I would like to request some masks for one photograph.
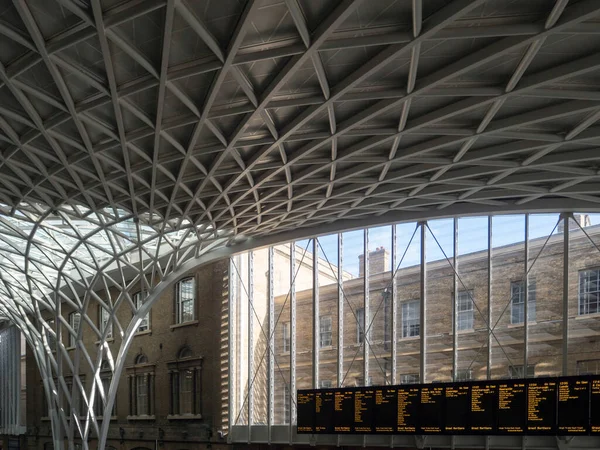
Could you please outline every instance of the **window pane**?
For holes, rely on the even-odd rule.
[[[180,404],[180,414],[193,414],[193,401],[194,397],[193,386],[193,376],[194,374],[192,370],[185,370],[180,373],[180,397],[181,395]]]
[[[195,318],[195,282],[194,278],[188,278],[179,282],[177,286],[177,317],[178,323],[182,323],[194,320]]]

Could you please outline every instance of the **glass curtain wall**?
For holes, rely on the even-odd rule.
[[[230,422],[233,427],[249,427],[248,440],[268,435],[252,432],[252,427],[283,426],[290,437],[296,420],[296,389],[411,383],[537,377],[597,373],[600,369],[600,214],[541,214],[462,217],[392,225],[316,237],[237,255],[231,259],[231,344]]]

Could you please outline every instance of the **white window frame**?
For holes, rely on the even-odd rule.
[[[508,368],[508,377],[511,379],[521,379],[525,378],[524,375],[524,367],[521,363],[521,365],[510,365]],[[535,378],[535,365],[530,363],[527,367],[527,378]]]
[[[150,330],[150,310],[142,319],[138,328],[137,333],[145,332]],[[142,306],[147,298],[147,294],[142,297],[142,291],[139,291],[134,294],[132,299],[137,311]]]
[[[76,347],[77,340],[76,336],[78,332],[81,325],[81,315],[79,311],[74,311],[69,314],[69,324],[75,335],[69,334],[69,347],[73,348]]]
[[[524,297],[524,284],[523,280],[511,282],[510,286],[511,292],[511,324],[519,324],[524,323],[524,309],[525,304]],[[536,319],[536,280],[532,278],[528,280],[528,322],[534,322]]]
[[[332,320],[331,316],[319,316],[319,349],[327,348],[332,346],[332,339],[333,335],[332,328]]]
[[[113,335],[113,324],[111,320],[111,315],[110,311],[99,305],[99,328],[102,335],[108,326],[108,331],[106,334],[106,339],[112,339]]]
[[[400,384],[418,384],[420,379],[420,377],[418,373],[410,373],[408,374],[400,374],[399,378],[400,382]]]
[[[416,337],[420,336],[420,300],[411,300],[401,303],[401,310],[402,315],[401,322],[401,326],[402,338]]]
[[[291,333],[290,322],[283,322],[282,327],[282,339],[283,353],[289,353],[291,348]]]
[[[186,277],[177,282],[175,290],[176,318],[176,323],[181,324],[194,321],[196,318],[196,281],[194,277]],[[187,292],[182,292],[182,286],[190,281],[192,285],[191,292],[191,298],[182,298],[182,294],[187,294]],[[192,308],[192,312],[191,317],[184,317],[184,304],[186,304],[191,302]]]
[[[470,330],[474,329],[474,299],[472,290],[463,290],[458,293],[456,324],[456,330],[459,331]]]
[[[365,339],[365,330],[367,333],[367,338],[370,342],[371,336],[371,331],[369,328],[368,332],[366,328],[365,313],[365,308],[356,308],[357,330],[357,339],[356,341],[359,345],[363,343]]]
[[[578,303],[578,315],[585,315],[599,313],[600,311],[600,268],[595,268],[591,269],[579,270]]]

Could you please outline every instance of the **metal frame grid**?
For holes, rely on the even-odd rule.
[[[503,342],[498,325],[504,315],[510,315],[511,293],[505,299],[492,289],[492,269],[494,252],[502,252],[502,246],[493,247],[493,230],[503,225],[494,225],[494,220],[500,216],[485,216],[485,247],[481,258],[489,263],[482,271],[487,273],[487,305],[477,305],[472,288],[458,264],[466,255],[459,251],[459,218],[451,220],[451,237],[445,236],[449,244],[447,251],[430,222],[417,222],[411,240],[405,239],[401,247],[398,245],[396,225],[391,225],[391,278],[388,280],[389,286],[383,290],[392,290],[393,311],[388,319],[392,324],[391,335],[395,337],[388,350],[382,353],[376,349],[370,331],[382,306],[368,299],[370,278],[366,265],[359,279],[354,279],[351,289],[343,278],[342,252],[345,252],[343,234],[335,236],[337,245],[337,260],[332,260],[322,249],[321,238],[289,243],[290,292],[278,294],[284,303],[275,304],[280,313],[273,315],[273,280],[281,277],[278,274],[289,270],[280,259],[276,272],[272,262],[273,248],[269,246],[268,283],[271,288],[263,325],[258,324],[258,331],[250,326],[247,329],[248,352],[254,363],[249,365],[246,382],[235,382],[238,390],[231,394],[238,398],[238,408],[230,410],[229,425],[229,442],[278,443],[278,444],[359,445],[419,448],[432,447],[451,448],[467,445],[470,448],[525,448],[531,446],[538,448],[591,448],[598,445],[598,438],[571,438],[566,440],[549,437],[395,436],[311,436],[295,434],[296,403],[295,394],[299,380],[303,388],[320,387],[319,307],[325,315],[337,312],[338,330],[334,346],[337,355],[334,373],[337,386],[348,386],[347,378],[356,361],[366,383],[373,371],[381,370],[388,385],[399,382],[396,365],[399,350],[406,342],[398,338],[397,274],[402,273],[402,260],[410,248],[420,255],[420,261],[406,276],[421,280],[419,361],[414,369],[419,372],[421,382],[434,382],[430,379],[428,356],[439,352],[428,346],[430,335],[427,322],[429,315],[427,295],[430,288],[427,284],[429,270],[451,269],[451,287],[454,294],[454,314],[451,315],[452,330],[456,330],[458,291],[468,292],[474,315],[483,322],[487,338],[471,356],[459,355],[459,339],[468,339],[467,334],[455,331],[447,338],[451,341],[450,379],[457,379],[459,371],[467,367],[469,371],[479,358],[483,362],[487,379],[492,379],[493,358],[497,364],[501,359],[508,368],[513,367],[515,358],[524,368],[530,366],[530,329],[527,293],[528,278],[533,270],[545,270],[538,266],[552,236],[553,245],[562,247],[560,270],[562,278],[561,319],[546,319],[561,325],[557,338],[561,354],[555,375],[573,374],[574,367],[569,367],[569,294],[577,300],[578,284],[570,285],[570,270],[577,270],[570,258],[570,233],[577,233],[578,239],[587,243],[593,253],[600,252],[596,237],[592,236],[568,213],[554,215],[559,219],[555,222],[546,224],[547,234],[537,238],[534,250],[530,249],[530,214],[521,215],[524,242],[516,238],[514,246],[524,260],[511,263],[517,268],[523,264],[522,272],[517,269],[524,281],[525,312],[522,326],[522,355],[512,347],[515,342],[514,337]],[[281,376],[284,383],[292,388],[292,420],[287,426],[273,422],[271,415],[268,422],[256,421],[260,412],[254,410],[250,395],[262,395],[260,389],[272,391],[275,379]],[[280,358],[275,338],[278,322],[289,320],[293,331],[300,320],[306,330],[307,323],[314,327],[312,337],[292,332],[291,348],[296,349],[300,338],[302,347],[310,344],[309,356],[305,347],[303,356],[303,373],[297,376],[296,355],[294,350],[290,355],[290,379],[283,376],[286,368],[279,367]],[[302,311],[298,311],[296,279],[299,277],[302,264],[306,272],[302,277],[316,279],[315,272],[328,275],[330,271],[336,272],[333,281],[327,283],[329,303],[322,304],[320,291],[323,288],[317,284],[303,290]],[[360,329],[362,322],[357,316],[356,308],[364,308],[368,303],[374,309],[370,319],[365,319],[364,342],[355,348],[344,343],[344,335],[349,336],[343,318],[355,317],[346,326]],[[230,291],[230,308],[241,308],[245,298],[238,294],[245,289],[244,284],[252,285],[252,279],[243,280],[237,268],[245,256],[233,256],[230,263],[239,289]],[[236,315],[236,321],[230,321],[230,334],[242,321],[251,321],[260,316],[261,306],[255,303],[248,317]],[[312,249],[312,254],[302,253],[311,260],[299,264],[294,250],[299,246]],[[394,362],[390,378],[379,360],[385,356]],[[367,238],[359,244],[367,256],[362,259],[367,266],[370,249]],[[257,376],[268,360],[268,380],[259,380]],[[254,335],[269,336],[264,347],[252,341]],[[442,255],[441,260],[430,260],[428,246]],[[372,367],[356,360],[358,355],[367,358],[370,356]],[[273,398],[269,396],[268,414],[272,415],[275,407]],[[421,235],[418,248],[411,248],[415,235]],[[240,419],[251,417],[256,420],[240,424]],[[335,301],[332,301],[332,289],[339,291]],[[281,318],[286,306],[291,316]],[[366,238],[372,232],[368,229],[360,232]],[[322,357],[331,365],[331,355]],[[237,360],[241,357],[235,352],[232,357]],[[312,292],[310,299],[306,299],[306,292]],[[259,263],[256,259],[248,261],[251,264]],[[534,336],[534,345],[541,336]],[[429,266],[437,264],[437,269],[430,269]],[[528,370],[523,370],[523,376],[528,376]],[[344,351],[351,353],[344,359]],[[307,302],[311,303],[311,310],[307,308]],[[361,292],[355,290],[360,284]],[[419,273],[413,273],[416,266]]]

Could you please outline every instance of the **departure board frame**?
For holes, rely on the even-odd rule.
[[[565,436],[600,435],[600,375],[521,379],[506,379],[445,383],[418,384],[298,390],[298,434],[455,435],[518,435]]]

